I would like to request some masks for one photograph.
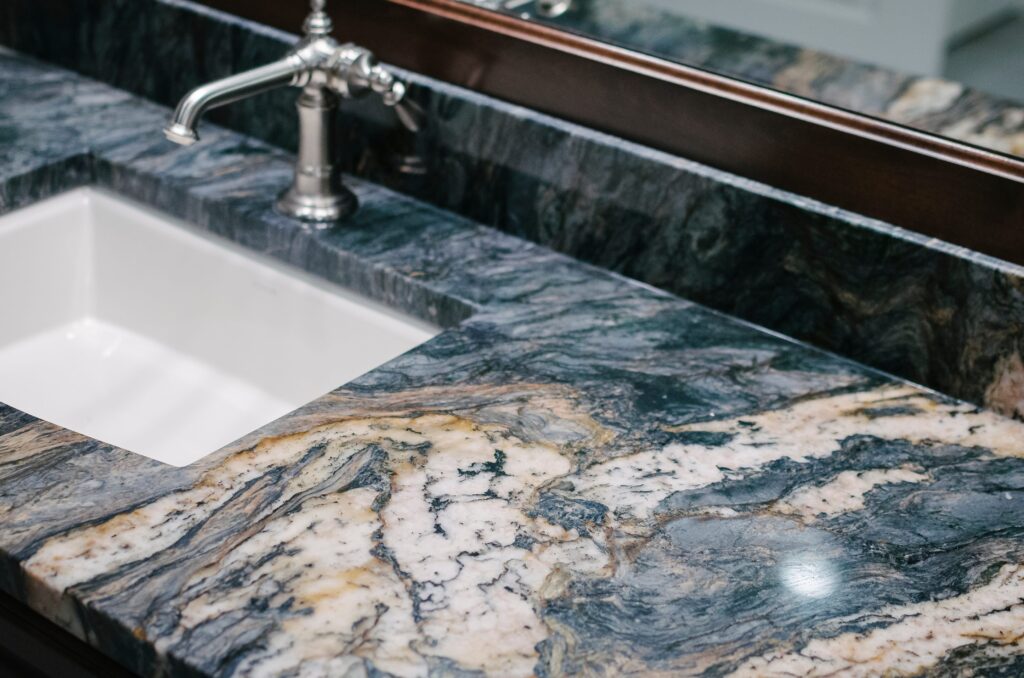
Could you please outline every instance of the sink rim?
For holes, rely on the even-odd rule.
[[[366,307],[419,330],[429,332],[430,336],[393,356],[374,364],[356,376],[341,381],[319,395],[303,399],[298,405],[258,426],[248,428],[225,444],[208,449],[200,454],[190,454],[188,463],[173,463],[99,438],[26,411],[9,403],[0,401],[0,406],[49,424],[61,430],[124,452],[147,461],[174,468],[189,468],[217,458],[227,450],[237,448],[239,444],[271,429],[276,422],[330,394],[334,390],[355,382],[456,328],[478,310],[458,299],[442,293],[443,297],[458,302],[464,307],[462,317],[455,323],[428,322],[411,310],[400,310],[382,300],[360,292],[327,277],[274,256],[267,252],[251,248],[237,240],[192,222],[97,183],[70,187],[40,197],[33,202],[0,214],[0,224],[8,218],[31,210],[46,208],[59,202],[85,201],[77,206],[62,205],[64,210],[91,210],[91,200],[105,201],[118,207],[143,212],[169,226],[180,228],[181,232],[261,267],[314,288],[319,292],[344,299]],[[4,224],[0,229],[0,238],[7,231]]]

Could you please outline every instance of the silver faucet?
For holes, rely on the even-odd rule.
[[[371,52],[354,44],[340,44],[330,36],[334,25],[325,11],[325,0],[311,0],[311,11],[304,23],[305,36],[279,61],[197,87],[182,99],[164,132],[169,141],[188,146],[198,141],[197,126],[200,118],[207,110],[232,103],[281,86],[295,86],[303,89],[296,103],[299,120],[299,144],[294,183],[277,199],[276,208],[286,215],[313,222],[334,222],[351,215],[359,207],[356,196],[342,184],[340,170],[331,160],[334,144],[336,111],[340,98],[357,98],[371,92],[378,93],[386,105],[398,106],[405,96],[406,86],[378,63]],[[410,118],[411,112],[398,108],[399,117],[404,122]]]

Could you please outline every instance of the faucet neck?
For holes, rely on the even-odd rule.
[[[296,103],[299,120],[299,144],[295,175],[291,187],[280,196],[276,204],[278,210],[287,215],[314,222],[334,222],[351,215],[357,208],[358,202],[354,194],[342,184],[340,168],[333,162],[332,157],[335,150],[335,114],[338,104],[338,95],[322,87],[310,86],[303,89]]]

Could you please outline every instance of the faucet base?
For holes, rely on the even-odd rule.
[[[306,35],[279,61],[200,86],[189,92],[176,109],[170,124],[164,131],[168,140],[187,146],[198,140],[196,125],[204,112],[280,86],[293,86],[303,89],[296,100],[299,128],[296,167],[291,187],[278,197],[275,206],[285,216],[319,224],[323,228],[351,216],[359,208],[356,196],[342,184],[341,168],[331,161],[337,150],[336,138],[337,110],[341,98],[354,99],[369,93],[377,93],[389,107],[400,105],[406,93],[406,87],[367,50],[350,43],[342,45],[330,36],[332,24],[324,9],[325,0],[311,0],[311,11],[304,26]],[[419,123],[416,106],[399,109],[399,119],[412,131],[418,131]]]
[[[333,193],[325,195],[314,195],[298,193],[294,188],[290,188],[280,195],[275,206],[278,211],[287,216],[305,221],[321,223],[326,226],[349,217],[358,210],[358,198],[348,189],[340,185]]]

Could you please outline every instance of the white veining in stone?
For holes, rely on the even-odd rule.
[[[799,462],[830,456],[840,449],[842,442],[851,436],[864,435],[917,443],[932,440],[967,446],[989,447],[995,455],[1024,456],[1024,425],[987,411],[980,411],[962,404],[941,404],[911,386],[898,386],[807,400],[786,408],[734,418],[673,427],[671,432],[713,432],[733,435],[726,444],[711,447],[700,444],[671,444],[657,450],[644,450],[618,456],[586,469],[577,482],[577,489],[590,499],[610,505],[619,517],[646,520],[658,504],[673,493],[712,485],[738,472],[749,473],[784,458]],[[889,408],[902,408],[899,413],[876,414]]]
[[[896,469],[857,471],[844,471],[824,485],[800,487],[772,506],[773,510],[780,513],[797,515],[809,521],[821,516],[829,516],[863,509],[865,505],[865,495],[874,488],[884,485],[898,483],[918,483],[930,480],[928,475],[911,469],[902,468]]]
[[[835,676],[918,675],[934,665],[951,650],[964,646],[992,643],[996,645],[1017,644],[1024,636],[1024,566],[1007,564],[990,582],[967,593],[940,601],[883,608],[869,615],[874,619],[890,623],[865,633],[845,633],[833,638],[813,640],[799,651],[768,654],[748,661],[734,672],[734,676]]]
[[[940,436],[949,443],[991,445],[994,454],[1017,455],[1024,425],[954,404],[940,404],[907,386],[805,400],[779,410],[673,428],[676,433],[718,432],[732,435],[721,445],[679,444],[614,457],[575,472],[570,445],[524,441],[504,425],[443,414],[344,419],[264,442],[214,464],[191,489],[171,493],[135,510],[46,541],[25,566],[40,590],[56,591],[119,569],[127,581],[136,562],[159,567],[165,549],[223,515],[239,515],[251,529],[209,541],[219,554],[213,563],[189,569],[189,561],[166,565],[186,569],[176,596],[180,614],[172,631],[153,639],[158,649],[175,650],[215,638],[203,627],[236,614],[248,619],[255,600],[280,616],[235,670],[248,676],[343,674],[362,671],[367,659],[378,669],[405,676],[425,676],[438,661],[499,675],[530,675],[539,659],[538,646],[555,632],[541,614],[546,602],[566,595],[573,581],[616,576],[620,551],[631,540],[645,541],[659,528],[653,512],[672,493],[745,476],[781,458],[802,462],[832,456],[848,436],[865,435],[920,441]],[[997,613],[995,603],[1024,594],[1021,575],[1016,568],[957,600],[878,612],[900,623],[864,636],[814,641],[815,655],[789,654],[753,661],[740,670],[754,675],[792,666],[798,672],[858,664],[849,653],[872,647],[883,658],[873,667],[914,666],[960,643],[971,634],[1004,639],[1008,622],[1019,623],[1019,610]],[[927,473],[904,467],[840,472],[824,484],[798,487],[768,510],[806,519],[862,509],[867,493],[881,485],[930,482]],[[585,534],[553,524],[535,511],[540,493],[569,487],[577,498],[607,505],[605,524]],[[784,583],[809,600],[830,595],[834,581],[801,561]],[[576,421],[594,442],[607,436],[564,404],[554,404],[556,431]],[[730,507],[711,507],[704,515],[728,520],[742,516]],[[276,479],[260,492],[261,503],[246,495],[265,478]],[[356,476],[385,479],[351,488]],[[499,405],[492,413],[503,418],[512,412]],[[929,629],[945,629],[938,640],[928,637]],[[56,614],[59,600],[44,601]]]

